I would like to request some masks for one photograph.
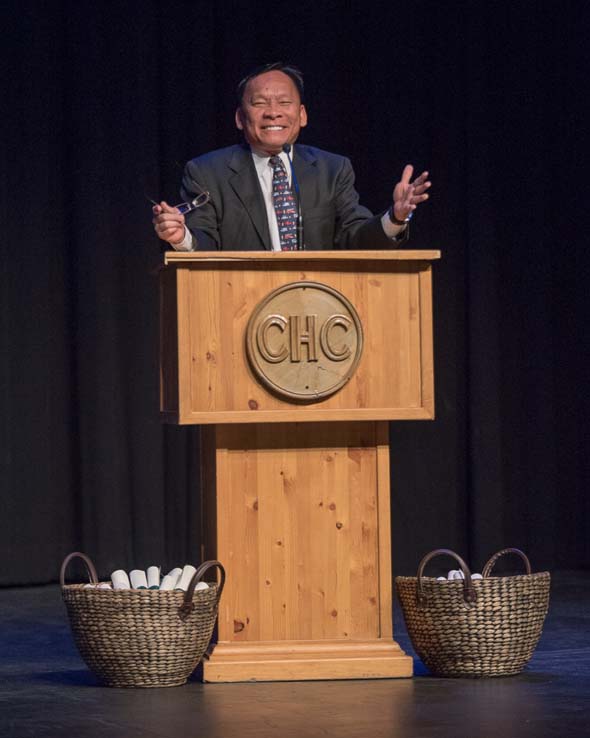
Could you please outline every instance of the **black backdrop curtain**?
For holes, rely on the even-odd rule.
[[[104,573],[116,567],[181,564],[199,559],[199,503],[188,482],[200,463],[194,452],[198,429],[162,427],[157,416],[157,268],[161,257],[145,195],[176,201],[181,164],[193,155],[234,142],[234,85],[252,66],[279,59],[299,65],[306,74],[310,123],[300,140],[352,157],[363,202],[375,211],[386,207],[392,186],[407,161],[432,172],[432,198],[413,220],[411,246],[443,249],[443,259],[435,267],[436,421],[392,424],[394,571],[411,574],[423,552],[442,544],[456,549],[478,566],[497,548],[516,544],[531,553],[535,567],[586,567],[590,564],[588,470],[584,428],[588,412],[588,212],[586,184],[589,7],[587,3],[485,2],[292,3],[288,6],[250,2],[63,2],[10,2],[3,4],[2,265],[0,304],[2,351],[0,585],[54,581],[63,556],[74,548],[89,552]]]

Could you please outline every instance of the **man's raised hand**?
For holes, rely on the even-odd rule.
[[[428,179],[428,171],[424,172],[412,182],[414,169],[412,165],[408,164],[404,168],[401,179],[396,185],[393,192],[393,214],[395,218],[400,221],[405,221],[416,208],[419,203],[426,201],[429,197],[427,190],[431,187],[431,183]]]

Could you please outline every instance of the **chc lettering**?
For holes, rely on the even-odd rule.
[[[325,320],[322,325],[318,327],[318,316],[314,314],[304,316],[292,315],[287,318],[279,314],[271,314],[261,321],[256,332],[256,338],[258,349],[262,357],[269,363],[279,363],[288,359],[292,362],[301,362],[302,350],[306,350],[307,362],[317,362],[319,352],[332,361],[343,361],[349,358],[352,353],[350,347],[343,342],[343,336],[352,328],[352,321],[345,315],[335,314]]]

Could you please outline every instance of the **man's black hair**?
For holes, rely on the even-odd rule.
[[[272,71],[280,71],[289,77],[294,83],[298,91],[302,104],[304,101],[304,87],[303,76],[300,70],[292,65],[284,64],[281,62],[273,62],[257,68],[251,72],[240,81],[237,88],[238,107],[242,105],[245,89],[249,81],[265,73]]]

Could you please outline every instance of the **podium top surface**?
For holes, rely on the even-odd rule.
[[[269,251],[215,251],[211,252],[199,251],[192,252],[172,251],[165,252],[164,261],[166,265],[195,262],[254,262],[277,261],[320,261],[345,262],[357,260],[362,261],[428,261],[440,259],[442,253],[438,250],[392,250],[326,251],[285,251],[281,252]]]

